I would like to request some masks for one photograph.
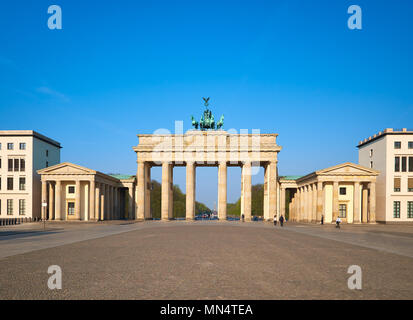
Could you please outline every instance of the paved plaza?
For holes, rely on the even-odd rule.
[[[194,222],[174,221],[170,222],[152,221],[133,223],[124,220],[99,223],[47,223],[45,231],[42,224],[30,224],[0,228],[0,266],[2,273],[0,280],[0,299],[271,299],[413,299],[413,225],[344,225],[340,231],[331,226],[287,223],[284,228],[261,222]],[[49,276],[47,270],[50,265],[61,266],[63,277],[63,290],[48,290],[47,283]],[[349,290],[347,284],[348,277],[347,270],[350,265],[359,265],[362,270],[362,290]]]

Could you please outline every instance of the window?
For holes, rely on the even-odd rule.
[[[408,180],[408,192],[413,192],[413,177],[409,177]]]
[[[401,142],[399,141],[395,141],[394,144],[394,149],[401,149]]]
[[[2,160],[0,157],[0,168],[1,170],[2,163],[1,159]]]
[[[1,142],[0,144],[0,151],[1,149]]]
[[[339,192],[340,195],[346,195],[346,188],[344,187],[340,187]]]
[[[347,205],[345,204],[340,204],[339,207],[339,217],[342,218],[346,218],[346,213]]]
[[[22,150],[26,150],[26,143],[20,143],[19,147],[21,151]]]
[[[7,215],[13,215],[13,201],[12,199],[8,199],[7,202]]]
[[[26,210],[26,206],[25,199],[20,199],[19,202],[19,215],[25,215]]]
[[[12,143],[7,143],[7,149],[9,150],[13,150],[14,148],[14,144]]]
[[[0,178],[0,191],[1,189],[1,176]],[[0,212],[0,214],[1,214],[1,213]]]
[[[373,149],[370,149],[370,157],[374,156],[373,155]]]
[[[20,171],[23,172],[25,171],[25,159],[20,159]]]
[[[395,157],[395,172],[400,172],[400,157]]]
[[[46,168],[49,167],[49,163],[50,162],[46,161]]]
[[[26,189],[25,190],[26,181],[25,177],[20,177],[19,180],[19,190],[21,191],[25,191]]]
[[[68,202],[68,215],[74,215],[75,213],[75,203],[73,202]]]
[[[13,171],[13,159],[8,159],[8,170],[9,172]]]
[[[7,190],[13,190],[13,177],[8,177],[7,180]]]
[[[408,144],[408,149],[413,149],[413,141],[409,141]],[[1,146],[0,148],[1,150]]]
[[[14,159],[14,171],[19,171],[19,163],[20,163],[19,159]]]
[[[407,172],[407,157],[402,157],[402,172]]]
[[[75,187],[73,186],[69,186],[68,189],[68,193],[70,194],[74,194],[75,192]]]
[[[370,168],[373,168],[373,161],[370,161]]]
[[[408,159],[409,172],[413,172],[413,157],[409,157]],[[0,160],[0,169],[1,167],[1,158]]]
[[[49,151],[47,149],[46,151],[46,157],[50,156],[49,155]]]
[[[394,192],[400,192],[401,178],[397,177],[399,178],[394,178]]]
[[[407,204],[407,218],[413,218],[413,201],[408,201]]]
[[[396,218],[400,218],[400,201],[394,201],[393,204],[393,217]]]

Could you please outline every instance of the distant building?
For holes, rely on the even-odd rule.
[[[41,215],[41,187],[40,176],[36,171],[40,169],[60,163],[60,151],[61,147],[60,143],[55,141],[32,130],[9,130],[7,131],[0,131],[0,218],[39,218]]]
[[[413,130],[401,129],[402,130],[387,129],[359,142],[358,146],[359,152],[359,164],[380,171],[380,174],[377,179],[377,203],[376,208],[377,214],[376,218],[378,222],[413,222]]]

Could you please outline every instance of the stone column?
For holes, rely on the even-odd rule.
[[[354,182],[354,186],[353,203],[353,223],[357,223],[361,222],[360,213],[360,183],[358,182]]]
[[[128,196],[127,194],[128,200],[128,215],[129,219],[136,219],[134,220],[141,219],[134,216],[133,207],[134,198],[133,197],[133,186],[131,185],[132,186],[128,186]]]
[[[271,220],[271,216],[269,210],[269,198],[268,194],[269,178],[269,168],[268,164],[264,166],[264,202],[263,206],[264,214],[264,219],[265,221],[269,221]],[[272,217],[274,214],[273,212],[273,214]]]
[[[363,223],[367,223],[368,221],[368,214],[367,216],[368,208],[368,191],[363,184],[362,189],[362,221]]]
[[[169,167],[169,210],[168,208],[169,215],[169,219],[173,219],[173,164],[170,164]]]
[[[90,182],[89,199],[89,206],[90,204],[89,213],[89,218],[90,220],[95,219],[95,205],[96,195],[95,197],[96,187],[95,180],[91,180]]]
[[[138,196],[137,203],[137,207],[138,205],[136,219],[139,220],[144,220],[145,216],[145,166],[145,162],[141,161],[138,162],[137,175],[137,198]]]
[[[297,188],[296,197],[295,214],[295,221],[300,221],[301,216],[300,215],[301,196],[301,188],[299,187]]]
[[[49,211],[49,220],[54,220],[56,219],[55,212],[54,203],[54,199],[55,195],[54,194],[54,186],[51,181],[50,183],[49,181],[49,207],[48,205]]]
[[[161,198],[161,219],[164,220],[169,220],[169,210],[170,206],[169,203],[170,199],[169,198],[170,194],[169,190],[170,180],[170,175],[169,170],[170,164],[167,162],[163,162],[162,165],[162,177]]]
[[[81,197],[80,188],[80,180],[76,180],[75,185],[75,215],[77,218],[78,216],[80,220],[83,220],[81,216],[81,209],[80,211],[81,205],[81,200],[80,195]]]
[[[336,181],[334,181],[333,184],[333,214],[332,218],[334,222],[337,218],[339,214],[339,199],[338,201],[339,193],[339,183]]]
[[[375,223],[376,221],[376,183],[374,182],[370,182],[369,185],[370,192],[369,207],[369,222],[371,223]]]
[[[42,220],[45,219],[46,219],[46,213],[47,207],[43,207],[43,203],[46,203],[47,205],[47,181],[41,181],[41,186],[42,184],[41,191],[41,202],[42,202],[40,210],[41,210],[41,216]]]
[[[151,214],[151,189],[152,185],[151,178],[151,167],[148,162],[145,165],[145,188],[144,186],[145,192],[145,211],[144,215],[145,219],[148,219],[152,217]]]
[[[193,220],[195,217],[195,167],[194,162],[187,162],[186,165],[186,219],[189,220]]]
[[[96,187],[95,194],[95,205],[94,220],[98,221],[100,217],[100,184],[96,182],[95,183],[95,189]]]
[[[56,181],[55,192],[55,219],[64,220],[66,220],[66,215],[64,211],[62,214],[61,201],[62,197],[61,192],[62,187],[61,185],[61,181],[59,180]]]
[[[218,174],[218,216],[219,220],[221,220],[225,221],[227,216],[227,163],[224,161],[219,163]]]
[[[317,210],[316,216],[316,220],[317,222],[321,222],[321,216],[324,215],[323,209],[324,205],[324,200],[323,183],[321,182],[317,182],[317,206],[316,210]]]
[[[119,220],[120,216],[119,218],[118,205],[118,189],[116,186],[114,189],[114,218],[118,220]]]
[[[105,210],[106,212],[106,186],[103,182],[101,185],[100,198],[100,220],[102,221],[106,219]]]
[[[307,205],[308,201],[307,192],[308,194],[307,186],[304,186],[303,189],[302,197],[303,201],[302,206],[302,220],[303,222],[307,222],[308,221],[307,216]]]
[[[286,215],[286,210],[285,206],[286,198],[286,191],[285,187],[280,187],[280,215],[284,216],[285,219]]]
[[[268,183],[269,183],[268,189],[269,195],[269,213],[270,217],[273,217],[275,213],[276,215],[277,213],[277,182],[277,161],[273,161],[269,163],[269,179]],[[251,177],[249,181],[251,182]],[[278,214],[277,217],[279,218]]]
[[[317,222],[317,196],[318,194],[317,189],[317,185],[315,182],[313,185],[313,192],[312,197],[313,195],[312,204],[312,222]]]
[[[243,164],[244,170],[244,209],[245,221],[251,221],[251,190],[252,186],[251,175],[251,162],[248,161]],[[274,197],[276,197],[276,190],[274,193]],[[274,207],[274,212],[275,210],[275,205]]]

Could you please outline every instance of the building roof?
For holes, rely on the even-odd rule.
[[[296,180],[302,177],[303,176],[294,175],[291,175],[287,176],[280,176],[280,179],[289,180]]]
[[[61,148],[62,148],[60,143],[37,132],[32,130],[0,130],[0,136],[31,136],[35,137],[56,147]]]
[[[359,148],[368,144],[374,141],[387,135],[391,135],[391,134],[395,135],[406,134],[413,134],[413,129],[409,129],[405,128],[401,129],[397,129],[387,128],[377,134],[374,135],[361,141],[358,142],[360,143],[356,146]]]
[[[110,176],[120,180],[125,180],[134,179],[135,177],[135,175],[131,175],[115,174],[107,174]]]

